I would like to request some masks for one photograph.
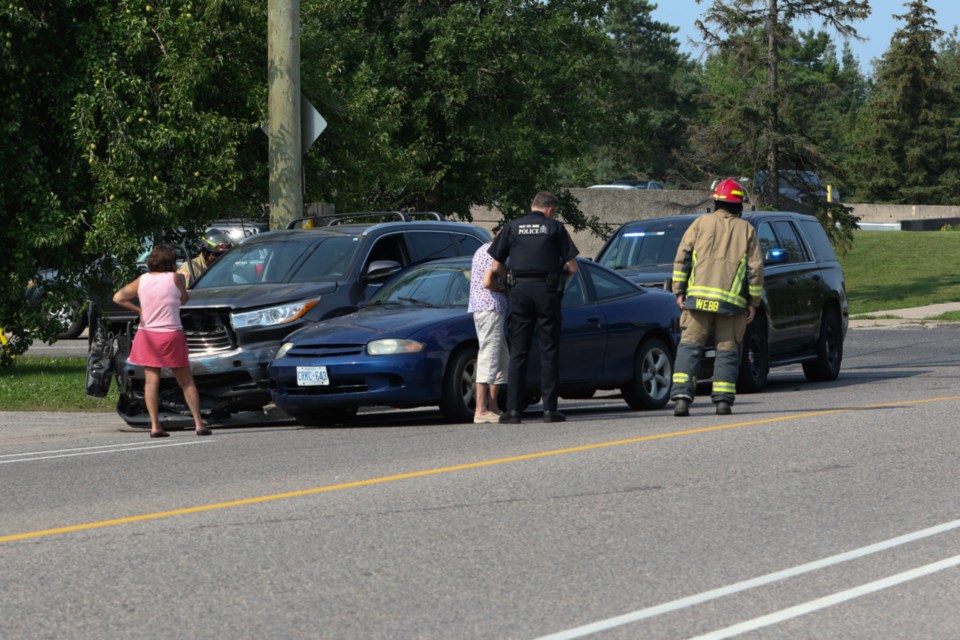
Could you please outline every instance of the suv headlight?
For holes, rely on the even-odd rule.
[[[289,323],[301,317],[319,302],[319,298],[312,300],[286,304],[254,311],[231,314],[232,323],[236,329],[254,326],[268,326]]]
[[[424,344],[416,341],[403,339],[383,339],[373,341],[367,344],[367,351],[369,355],[388,355],[419,352],[423,350]]]

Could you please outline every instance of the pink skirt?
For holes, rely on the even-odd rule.
[[[136,332],[128,361],[133,364],[146,367],[171,368],[189,367],[189,360],[187,343],[183,331],[153,331],[142,329]]]

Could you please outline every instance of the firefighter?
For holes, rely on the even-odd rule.
[[[226,233],[217,229],[207,229],[201,242],[201,249],[199,254],[187,263],[182,264],[177,271],[183,275],[188,286],[197,278],[208,269],[211,264],[223,254],[235,245]]]
[[[711,334],[715,336],[716,352],[712,389],[712,398],[718,415],[729,415],[735,399],[735,382],[739,373],[740,349],[747,324],[754,318],[763,291],[763,262],[756,231],[751,224],[741,219],[746,192],[736,180],[726,179],[716,185],[710,197],[715,201],[715,212],[700,217],[687,229],[680,243],[674,263],[673,286],[681,312],[682,337],[678,349],[673,378],[672,396],[675,416],[687,416],[693,398],[704,347]]]

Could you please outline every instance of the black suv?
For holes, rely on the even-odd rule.
[[[270,401],[267,368],[285,336],[307,323],[353,312],[391,276],[406,266],[438,258],[471,255],[491,237],[488,231],[474,225],[444,220],[440,214],[431,214],[431,220],[407,213],[343,214],[334,217],[298,220],[288,229],[254,234],[222,256],[191,285],[189,302],[180,309],[190,352],[191,369],[199,390],[204,414],[221,419],[237,411],[260,410]],[[119,337],[118,353],[120,393],[118,412],[129,424],[149,424],[143,399],[143,369],[125,361],[137,325],[132,318],[106,314],[104,320]],[[175,379],[164,376],[161,383],[161,408],[167,421],[187,411]],[[364,218],[380,220],[392,216],[394,222],[361,222]]]
[[[749,212],[742,217],[756,228],[764,260],[765,284],[760,308],[755,319],[747,326],[737,389],[743,392],[759,392],[766,383],[770,367],[801,362],[806,378],[811,381],[832,381],[839,375],[849,317],[843,272],[825,232],[818,220],[813,216],[788,212]],[[675,255],[684,232],[701,213],[633,221],[622,225],[603,246],[596,259],[601,264],[619,271],[628,278],[646,286],[670,288]],[[708,348],[700,378],[712,377],[713,354]]]

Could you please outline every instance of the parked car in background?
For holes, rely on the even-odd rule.
[[[267,368],[285,336],[308,323],[350,313],[375,293],[389,277],[406,266],[442,257],[469,256],[490,237],[489,232],[473,225],[447,221],[435,213],[432,220],[415,220],[411,214],[392,213],[393,221],[357,223],[365,214],[344,214],[311,227],[256,233],[217,259],[190,287],[190,301],[181,308],[181,318],[189,347],[192,373],[200,393],[203,413],[220,418],[239,411],[261,409],[270,402]],[[136,327],[135,319],[106,315],[105,320],[120,338],[119,361],[120,414],[130,425],[148,423],[143,396],[143,369],[125,361]],[[161,378],[161,407],[169,417],[186,409],[179,388],[172,377]],[[343,220],[353,224],[332,224]]]
[[[811,381],[832,381],[839,375],[849,316],[843,271],[823,228],[814,216],[789,212],[748,212],[742,217],[756,228],[765,264],[764,294],[755,319],[747,327],[737,388],[741,392],[758,392],[764,387],[771,367],[801,362],[806,378]],[[682,235],[699,214],[637,220],[622,225],[605,244],[596,258],[597,262],[641,284],[669,288],[672,280],[673,263]],[[708,351],[700,378],[712,376],[713,354]]]
[[[655,181],[639,180],[618,180],[608,184],[599,184],[588,187],[590,189],[648,189],[652,190],[657,189],[664,189],[663,184]]]
[[[360,407],[378,405],[397,407],[438,406],[446,418],[454,422],[472,422],[474,412],[477,341],[473,320],[467,310],[472,260],[466,256],[417,265],[388,282],[360,311],[309,325],[287,336],[269,368],[273,400],[283,411],[306,425],[325,425],[349,420]],[[673,296],[661,291],[641,288],[610,270],[581,259],[579,272],[568,280],[563,301],[562,339],[560,345],[560,396],[571,398],[590,398],[598,389],[619,389],[632,409],[657,409],[668,403],[676,344],[679,338],[679,313]],[[532,352],[526,393],[531,404],[539,394],[539,358]]]
[[[779,170],[778,192],[781,208],[806,213],[813,213],[816,209],[819,202],[840,202],[840,194],[837,188],[825,186],[816,172],[803,170]],[[755,175],[751,189],[755,194],[768,194],[771,189],[766,171],[760,171]]]
[[[652,190],[659,189],[664,189],[664,185],[658,181],[642,179],[620,179],[612,182],[613,185],[624,185],[639,189],[648,189]]]

